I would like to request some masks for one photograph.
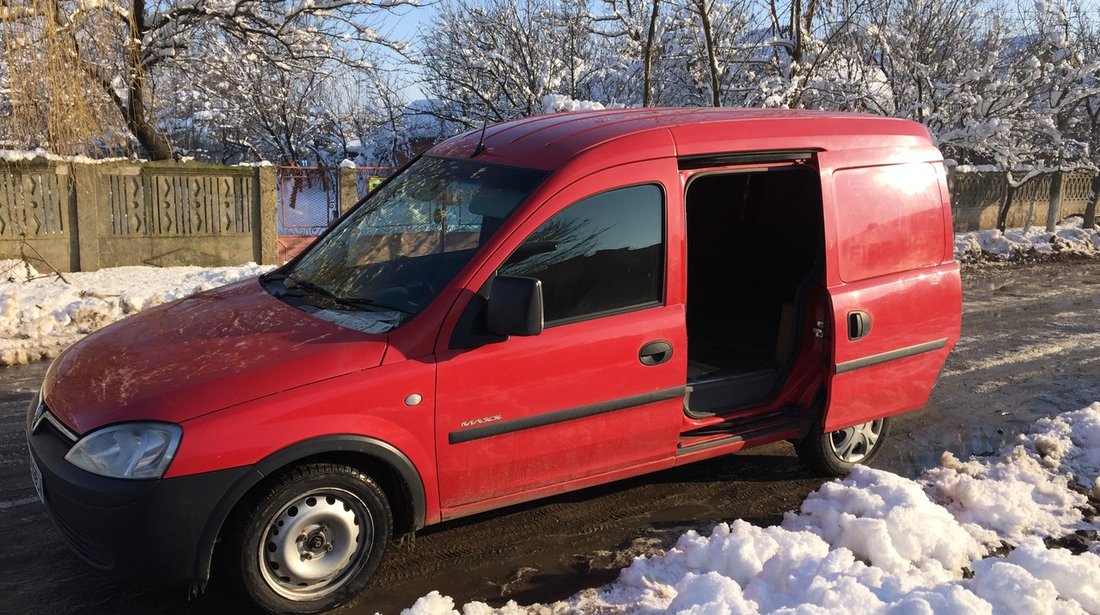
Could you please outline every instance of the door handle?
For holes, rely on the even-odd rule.
[[[665,362],[673,355],[673,347],[668,341],[662,340],[646,343],[641,349],[639,353],[639,359],[642,364],[648,366],[654,366]]]
[[[848,312],[848,340],[853,341],[859,339],[865,336],[870,332],[872,324],[872,318],[868,312],[860,310]]]

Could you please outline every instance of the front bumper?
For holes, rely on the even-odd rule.
[[[107,478],[84,471],[63,459],[73,443],[49,424],[40,424],[36,430],[28,424],[28,442],[31,460],[40,474],[44,503],[54,523],[72,550],[94,567],[107,571],[120,578],[145,582],[172,584],[202,583],[208,579],[212,550],[223,520],[233,505],[228,496],[244,481],[254,480],[258,474],[252,468],[242,467],[171,479],[137,480]],[[32,416],[37,406],[36,400],[31,409]]]

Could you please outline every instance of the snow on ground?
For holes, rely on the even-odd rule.
[[[988,230],[955,234],[955,258],[964,264],[981,260],[1006,261],[1028,258],[1050,258],[1056,256],[1100,256],[1100,228],[1083,229],[1083,219],[1072,218],[1058,225],[1053,233],[1045,231],[1045,227],[1033,227],[1025,232],[1024,229]]]
[[[135,312],[204,290],[258,275],[272,267],[249,264],[232,267],[207,268],[195,267],[119,267],[92,272],[64,273],[65,282],[57,274],[43,274],[18,260],[0,260],[0,365],[10,365],[51,358],[84,335]]]
[[[800,511],[788,513],[780,527],[757,527],[740,520],[718,525],[708,536],[688,531],[666,554],[638,558],[609,586],[584,591],[558,604],[522,606],[512,602],[497,610],[477,601],[460,608],[465,615],[583,613],[677,613],[687,615],[757,613],[886,613],[900,615],[942,613],[1052,614],[1100,613],[1100,553],[1094,531],[1098,526],[1083,515],[1100,497],[1100,401],[1084,409],[1037,422],[1030,432],[995,456],[962,462],[946,453],[941,465],[915,480],[860,466],[846,478],[826,483],[803,502]],[[402,615],[448,615],[458,613],[452,599],[433,591],[420,599]],[[1048,547],[1044,539],[1057,539],[1078,531],[1092,537],[1088,551]]]

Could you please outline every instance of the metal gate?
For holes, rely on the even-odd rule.
[[[277,187],[279,206],[278,230],[280,236],[319,236],[339,214],[339,169],[315,167],[277,167]]]
[[[342,212],[341,193],[341,177],[350,181],[349,175],[341,173],[342,169],[335,167],[312,167],[276,166],[278,206],[278,255],[280,263],[284,263],[296,256],[325,231]],[[358,167],[353,170],[357,194],[361,197],[395,171],[393,167]]]

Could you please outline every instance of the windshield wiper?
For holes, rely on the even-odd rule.
[[[410,315],[414,312],[405,308],[398,307],[369,298],[363,297],[354,297],[346,298],[337,296],[336,300],[341,303],[353,307],[367,307],[398,312]]]
[[[283,272],[274,270],[260,275],[259,279],[264,282],[280,280],[287,278],[290,274]]]
[[[284,286],[289,292],[295,289],[301,289],[313,294],[322,296],[336,303],[347,307],[379,309],[400,312],[406,314],[413,314],[410,310],[390,305],[363,297],[342,297],[321,286],[306,280],[299,279],[292,274],[287,274],[283,280]]]

